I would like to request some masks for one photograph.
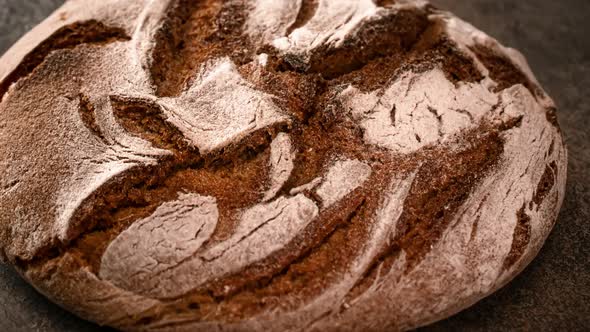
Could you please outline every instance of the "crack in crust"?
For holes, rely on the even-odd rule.
[[[186,154],[192,152],[198,155],[196,149],[189,144],[183,134],[175,127],[166,121],[163,116],[161,107],[152,101],[136,98],[126,98],[118,96],[111,96],[110,100],[113,106],[113,111],[119,122],[129,133],[142,138],[152,143],[155,147]]]
[[[200,65],[210,59],[229,56],[237,63],[243,63],[248,61],[252,55],[251,51],[244,53],[245,49],[251,50],[246,41],[242,33],[245,20],[245,9],[243,1],[233,0],[226,1],[210,0],[203,1],[183,0],[177,0],[172,2],[165,20],[156,37],[156,46],[153,52],[153,63],[150,70],[156,89],[156,96],[176,96],[186,87]]]
[[[101,22],[93,20],[83,22],[79,22],[63,27],[57,31],[27,55],[21,62],[0,84],[0,102],[12,84],[16,83],[20,79],[25,77],[32,73],[45,59],[52,51],[63,49],[70,49],[82,44],[104,44],[119,41],[127,41],[131,38],[120,28],[106,26]]]
[[[555,184],[555,181],[558,175],[557,172],[558,172],[557,165],[554,160],[551,163],[547,165],[541,179],[538,184],[532,201],[539,207],[542,202],[553,188]]]
[[[361,69],[374,61],[385,63],[382,58],[394,59],[407,53],[417,42],[430,23],[425,14],[414,10],[400,10],[394,14],[386,16],[361,27],[354,40],[348,40],[341,47],[335,48],[325,46],[315,51],[311,59],[308,72],[319,73],[326,79],[334,79]],[[362,84],[368,89],[375,89],[370,85]]]
[[[481,45],[478,45],[470,48],[478,58],[490,72],[490,78],[497,82],[498,86],[493,90],[496,92],[504,90],[516,84],[522,84],[535,96],[541,96],[544,94],[542,90],[514,65],[512,61],[505,56],[498,54],[494,51]]]
[[[523,255],[530,241],[531,235],[531,220],[530,216],[526,212],[526,202],[516,214],[517,221],[514,229],[513,238],[510,251],[505,258],[503,264],[503,269],[504,271],[508,270],[514,266],[520,259]]]
[[[302,0],[302,4],[295,21],[287,30],[287,35],[289,35],[295,30],[299,28],[304,26],[314,15],[319,5],[320,0]]]
[[[90,130],[92,134],[105,144],[109,144],[108,143],[98,124],[96,119],[95,108],[91,103],[89,97],[83,94],[79,94],[79,113],[82,120],[85,126]]]

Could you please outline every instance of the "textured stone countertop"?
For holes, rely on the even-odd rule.
[[[570,155],[567,194],[557,224],[539,255],[525,271],[504,288],[454,317],[425,328],[420,331],[590,331],[590,35],[590,0],[432,0],[439,7],[449,9],[509,46],[517,48],[525,54],[541,83],[559,106],[559,120],[566,137]],[[0,331],[12,332],[39,331],[47,332],[110,331],[79,319],[48,301],[22,280],[8,267],[0,265]],[[55,9],[64,0],[0,0],[0,53],[2,53],[23,34]]]

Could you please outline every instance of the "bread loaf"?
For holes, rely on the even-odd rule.
[[[13,46],[0,60],[0,256],[49,299],[86,319],[126,331],[391,331],[415,328],[452,315],[505,285],[534,258],[553,226],[565,192],[567,154],[557,121],[554,103],[537,82],[523,56],[456,17],[421,0],[70,0]]]

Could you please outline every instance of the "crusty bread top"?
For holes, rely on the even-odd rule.
[[[327,0],[169,1],[69,1],[0,58],[0,257],[15,264],[44,294],[86,318],[125,329],[230,329],[410,328],[452,314],[500,287],[524,267],[537,252],[551,228],[563,199],[567,155],[555,118],[553,102],[539,86],[523,57],[461,20],[422,1]]]

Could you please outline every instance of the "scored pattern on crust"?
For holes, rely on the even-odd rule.
[[[123,329],[172,330],[311,330],[406,329],[445,317],[501,287],[533,258],[553,224],[564,194],[566,150],[554,119],[555,109],[520,56],[464,22],[421,1],[322,0],[174,1],[126,1],[143,10],[124,25],[98,3],[85,20],[55,23],[76,6],[68,3],[44,24],[55,31],[28,52],[0,84],[0,153],[4,156],[0,168],[0,255],[14,263],[41,292],[85,318]]]

